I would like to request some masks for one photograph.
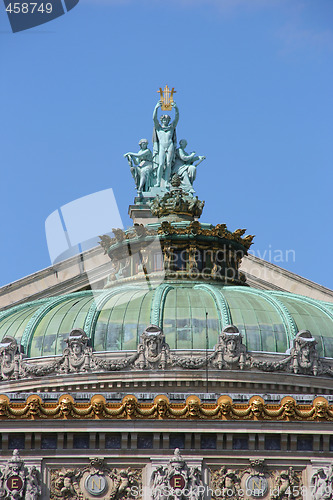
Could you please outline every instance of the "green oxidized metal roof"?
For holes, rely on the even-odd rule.
[[[65,346],[64,340],[72,328],[83,328],[91,339],[92,344],[97,351],[135,350],[144,328],[151,323],[161,326],[172,349],[206,349],[206,321],[207,317],[209,349],[217,343],[219,332],[229,323],[237,326],[249,351],[279,352],[284,353],[299,330],[308,329],[317,340],[320,356],[333,357],[333,304],[285,292],[256,290],[252,288],[193,282],[164,282],[151,291],[142,284],[126,284],[103,291],[84,291],[23,304],[0,313],[0,339],[8,335],[15,337],[24,347],[25,352],[32,357],[60,354]]]

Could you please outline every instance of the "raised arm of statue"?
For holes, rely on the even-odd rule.
[[[177,125],[179,120],[179,109],[175,101],[174,103],[173,101],[172,106],[174,107],[175,111],[175,118],[172,125],[175,129]]]
[[[157,112],[159,108],[162,104],[160,100],[159,100],[156,105],[154,109],[153,116],[153,120],[155,128],[158,129],[160,128],[160,126],[157,115]]]

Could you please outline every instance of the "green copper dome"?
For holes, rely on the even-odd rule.
[[[193,282],[182,282],[165,282],[150,290],[141,283],[127,284],[97,292],[85,291],[23,304],[0,313],[0,339],[6,336],[15,337],[30,357],[48,356],[62,353],[68,333],[74,328],[83,328],[89,337],[96,351],[135,350],[141,334],[147,325],[156,324],[163,328],[167,342],[172,349],[206,349],[206,323],[208,328],[209,349],[217,343],[219,332],[228,324],[235,324],[243,335],[243,341],[249,351],[284,352],[290,347],[290,342],[300,330],[309,329],[318,342],[319,355],[333,358],[333,304],[289,293],[274,291],[261,291],[253,288]]]

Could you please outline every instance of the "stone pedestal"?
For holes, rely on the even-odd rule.
[[[133,223],[142,224],[146,225],[146,224],[158,222],[158,218],[153,216],[149,207],[147,204],[139,204],[137,205],[131,205],[130,204],[128,213],[130,217],[133,221]]]

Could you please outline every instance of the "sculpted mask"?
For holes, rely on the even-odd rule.
[[[103,413],[104,408],[105,404],[103,399],[101,398],[95,398],[92,405],[93,406],[93,410],[96,415],[102,415]]]
[[[315,416],[319,418],[326,418],[329,406],[327,401],[317,401],[315,404]]]
[[[258,418],[262,416],[264,410],[264,406],[261,400],[257,399],[251,403],[251,410],[254,416]]]
[[[168,404],[166,400],[161,398],[157,402],[157,411],[159,418],[165,418],[167,414],[168,408]]]
[[[137,403],[135,399],[133,398],[128,398],[125,402],[125,410],[128,416],[132,416],[135,414],[136,410]]]
[[[200,410],[200,404],[198,400],[194,399],[190,399],[188,402],[188,407],[189,415],[194,417],[199,416]]]
[[[219,405],[221,410],[222,415],[226,417],[227,417],[230,415],[231,411],[231,405],[230,401],[226,400],[222,400]]]
[[[70,415],[72,408],[72,402],[69,398],[65,398],[61,400],[60,405],[60,410],[63,415],[66,416]]]
[[[37,415],[39,412],[40,404],[40,400],[36,397],[29,399],[28,405],[29,409],[29,413],[32,415]]]
[[[289,399],[285,401],[282,406],[284,413],[285,416],[290,417],[294,417],[296,412],[296,404],[294,400],[293,399]]]

